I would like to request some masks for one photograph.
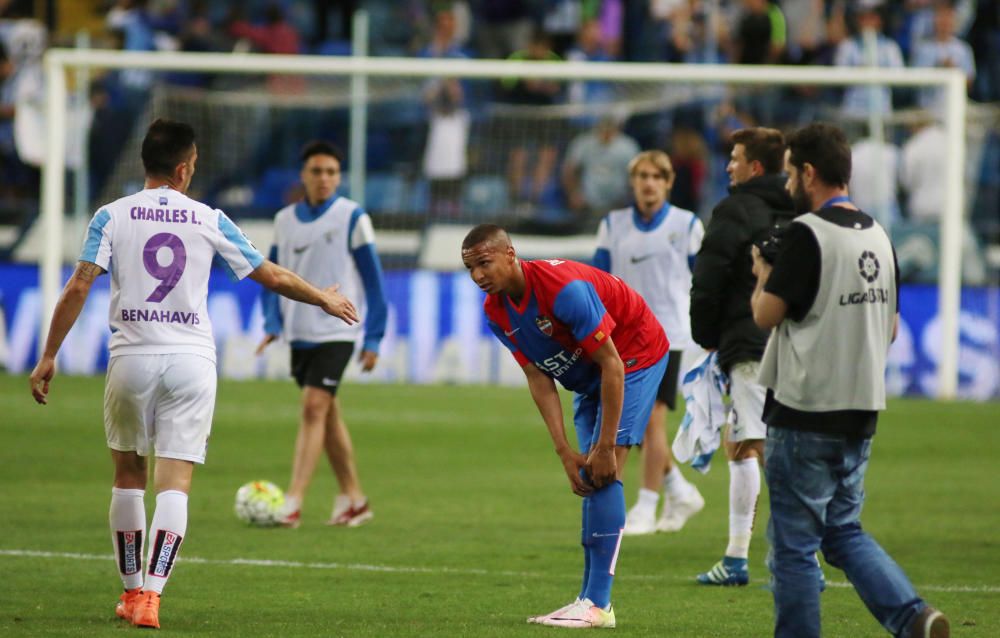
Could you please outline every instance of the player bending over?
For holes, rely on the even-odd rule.
[[[490,328],[513,355],[525,373],[531,393],[562,462],[573,492],[582,498],[582,543],[584,550],[584,570],[581,591],[573,602],[551,613],[528,618],[529,623],[578,628],[607,628],[616,626],[610,595],[625,519],[625,499],[621,479],[629,448],[642,442],[658,388],[667,364],[668,342],[662,328],[642,298],[619,278],[583,264],[559,259],[530,261],[519,260],[506,232],[498,226],[485,223],[472,229],[462,243],[462,259],[474,282],[487,294],[484,307]],[[574,421],[580,452],[573,451],[566,437],[560,398],[554,380],[574,392]]]

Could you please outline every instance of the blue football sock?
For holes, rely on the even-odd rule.
[[[603,608],[609,604],[611,591],[622,531],[625,521],[626,511],[623,485],[619,480],[593,493],[590,497],[588,540],[590,571],[585,597],[590,599],[596,605]]]
[[[589,528],[590,497],[583,497],[581,507],[582,515],[581,544],[583,548],[584,562],[583,576],[581,590],[579,598],[584,598],[588,587],[590,575],[591,561],[589,542],[590,533]]]

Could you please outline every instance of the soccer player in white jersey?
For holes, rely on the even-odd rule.
[[[365,308],[363,334],[361,325],[347,326],[307,307],[285,301],[265,291],[263,300],[266,336],[258,348],[258,353],[281,335],[291,344],[291,372],[302,390],[300,423],[282,521],[286,527],[297,527],[301,520],[301,506],[322,450],[324,449],[340,486],[328,524],[355,528],[374,517],[358,477],[351,440],[336,392],[357,340],[362,339],[359,361],[363,372],[373,370],[378,358],[378,348],[386,327],[387,305],[371,219],[358,203],[336,194],[341,178],[342,153],[333,144],[317,140],[306,145],[301,154],[301,179],[305,189],[305,199],[280,210],[275,217],[275,237],[269,258],[316,282],[340,281],[342,292]]]
[[[635,204],[627,208],[612,211],[600,222],[594,265],[623,279],[644,298],[668,336],[671,346],[668,362],[647,427],[643,442],[643,476],[637,502],[628,513],[624,530],[627,535],[649,534],[658,531],[679,531],[688,519],[704,507],[704,499],[695,486],[686,481],[677,465],[673,463],[667,443],[666,420],[667,410],[675,410],[679,375],[684,351],[695,348],[689,323],[689,296],[691,284],[691,264],[700,247],[705,228],[694,213],[668,203],[675,176],[669,156],[660,150],[639,152],[631,161],[628,168]],[[664,507],[658,520],[656,514],[661,489],[664,493]]]
[[[188,124],[160,119],[151,124],[143,142],[141,154],[146,176],[144,190],[101,207],[92,219],[80,259],[55,308],[44,349],[29,381],[34,400],[45,405],[55,372],[57,352],[84,305],[96,276],[111,272],[110,353],[104,399],[105,432],[115,469],[109,517],[114,552],[125,591],[118,602],[115,614],[139,627],[158,628],[160,596],[187,531],[187,505],[194,465],[204,462],[213,415],[216,390],[215,346],[207,308],[208,280],[215,257],[238,279],[248,277],[279,294],[318,307],[349,325],[359,320],[356,308],[335,287],[319,290],[294,273],[263,258],[226,214],[185,196],[198,160],[194,131]],[[145,575],[142,569],[142,546],[146,533],[145,494],[148,455],[157,456],[153,476],[157,502],[149,529],[150,542]]]

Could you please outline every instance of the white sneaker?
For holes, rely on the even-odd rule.
[[[705,502],[703,497],[695,486],[689,484],[686,494],[680,498],[673,497],[669,495],[665,495],[665,505],[662,513],[655,525],[656,532],[675,532],[681,530],[690,518],[703,509]]]
[[[606,610],[595,605],[588,599],[579,600],[564,611],[549,616],[540,623],[547,626],[571,628],[613,628],[617,625],[613,608],[610,604]]]
[[[623,530],[623,535],[645,535],[654,533],[656,529],[655,511],[650,511],[635,504],[628,512]]]
[[[344,495],[337,495],[334,502],[334,507],[330,518],[326,524],[333,526],[357,527],[372,519],[375,516],[370,507],[367,498],[362,504],[354,504],[348,496]]]
[[[563,614],[580,603],[581,599],[578,597],[572,602],[554,611],[547,614],[528,617],[526,622],[529,624],[542,624],[545,619]]]
[[[301,522],[301,504],[298,499],[287,498],[275,514],[275,523],[281,527],[292,528],[298,528]]]

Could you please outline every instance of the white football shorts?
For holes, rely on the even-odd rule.
[[[199,354],[123,355],[112,357],[108,365],[104,403],[104,420],[108,447],[117,451],[135,451],[141,456],[149,456],[151,452],[157,457],[204,463],[214,413],[217,379],[215,363]]]
[[[731,442],[760,439],[766,439],[766,426],[762,419],[766,390],[757,380],[760,366],[760,362],[742,362],[732,366],[729,374],[731,407],[727,420],[729,428],[727,439]]]

